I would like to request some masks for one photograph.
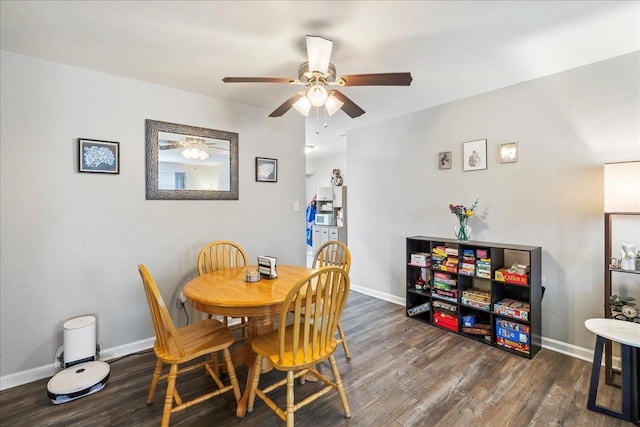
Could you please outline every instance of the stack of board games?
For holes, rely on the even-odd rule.
[[[433,277],[432,296],[447,300],[453,302],[457,302],[458,293],[457,286],[457,280],[453,278],[451,274],[440,272],[434,272]]]
[[[454,273],[458,273],[458,250],[455,248],[451,248],[443,246],[437,246],[432,249],[432,262],[433,268],[441,271],[445,271]]]
[[[527,353],[530,351],[530,327],[519,323],[510,321],[503,319],[497,319],[495,328],[496,330],[496,341],[498,345],[515,350]]]
[[[530,304],[528,303],[511,299],[506,298],[494,304],[494,313],[505,316],[520,320],[528,321],[529,319]]]
[[[510,267],[501,268],[495,271],[495,280],[512,284],[523,286],[527,286],[528,281],[527,273],[530,267],[522,265],[515,264]]]
[[[483,336],[487,340],[491,340],[491,325],[486,322],[478,322],[471,326],[462,326],[462,332],[473,335],[479,335]]]
[[[435,300],[437,301],[433,301],[433,304],[434,310],[439,311],[444,311],[450,314],[456,315],[458,309],[457,305],[451,304],[443,301],[439,301]]]
[[[490,311],[491,299],[490,293],[486,291],[474,288],[469,289],[462,291],[461,303],[467,305],[481,309],[485,310]]]
[[[431,264],[431,256],[429,253],[419,252],[417,253],[411,254],[410,263],[408,264],[420,267],[429,267]]]
[[[463,253],[461,261],[462,261],[460,271],[459,269],[459,274],[462,274],[472,276],[475,274],[475,257],[473,249],[463,249]]]
[[[430,304],[431,303],[428,302],[415,306],[407,310],[407,314],[411,317],[416,315],[422,313],[428,312],[430,309]]]
[[[433,319],[433,323],[446,329],[456,332],[458,331],[458,316],[447,311],[441,308],[437,310],[434,305]]]
[[[482,278],[491,279],[491,260],[489,259],[478,259],[476,262],[477,269],[476,274],[476,276]]]

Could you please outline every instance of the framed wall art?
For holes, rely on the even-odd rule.
[[[438,169],[442,170],[447,169],[451,169],[452,154],[451,150],[446,152],[440,152],[438,155]]]
[[[256,176],[255,180],[259,182],[277,182],[278,164],[277,159],[269,158],[256,157]]]
[[[464,142],[463,145],[463,170],[465,171],[482,170],[487,169],[487,154],[486,139]]]
[[[78,153],[79,172],[103,173],[110,174],[119,174],[119,142],[114,142],[81,138],[77,139],[79,144]]]
[[[500,149],[500,163],[512,163],[518,161],[518,148],[516,142],[507,143],[501,144]]]

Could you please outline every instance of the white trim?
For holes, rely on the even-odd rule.
[[[389,294],[367,288],[362,287],[351,283],[350,289],[360,293],[393,303],[395,304],[404,306],[406,303],[406,299]]]
[[[577,346],[553,339],[542,337],[542,347],[552,351],[592,363],[595,350]],[[351,289],[357,292],[403,306],[406,304],[406,299],[367,288],[352,284],[351,285]],[[620,364],[620,356],[613,356],[613,367],[619,368]]]
[[[61,370],[60,366],[56,366],[52,364],[39,367],[7,375],[0,377],[0,391],[42,379],[43,378],[51,377]],[[101,355],[100,359],[106,361],[116,358],[129,355],[140,351],[152,348],[155,338],[154,337],[127,344],[110,349],[104,350]]]
[[[591,363],[593,362],[594,354],[594,349],[588,349],[559,341],[548,338],[542,337],[542,347],[550,350],[556,352],[580,359]],[[612,356],[612,367],[619,369],[621,360],[619,356]],[[602,364],[604,367],[604,356],[603,358]]]
[[[52,364],[0,377],[0,391],[21,385],[55,375],[60,369]],[[592,362],[594,353],[593,349],[588,349],[548,338],[542,337],[542,347],[556,352],[580,359],[588,362]],[[101,356],[101,360],[109,361],[109,360],[152,348],[155,338],[151,337],[143,340],[104,350]],[[351,290],[379,299],[404,306],[406,302],[405,298],[400,297],[352,284],[351,283]],[[613,357],[613,367],[619,367],[620,357]]]

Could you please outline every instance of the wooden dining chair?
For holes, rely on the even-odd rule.
[[[349,277],[345,270],[339,267],[323,267],[302,279],[291,289],[281,307],[278,330],[253,338],[251,342],[252,349],[257,355],[251,389],[248,402],[248,410],[252,411],[256,395],[260,397],[280,418],[286,421],[287,427],[293,427],[295,412],[330,391],[337,391],[344,410],[345,417],[350,418],[350,409],[334,355],[338,343],[334,336],[348,296],[350,284]],[[295,379],[309,373],[325,384],[322,389],[296,402],[294,396]],[[286,372],[286,378],[260,390],[259,385],[262,360],[269,359],[275,369]],[[281,409],[267,394],[286,384],[287,388],[285,410]],[[314,366],[328,358],[333,375],[333,381],[318,372]],[[289,313],[294,319],[289,325],[287,319]]]
[[[242,247],[236,243],[231,241],[222,240],[209,243],[202,249],[198,256],[197,265],[198,271],[200,276],[214,271],[246,266],[247,264],[247,257],[246,253]],[[229,327],[232,331],[241,330],[241,340],[247,339],[247,327],[248,319],[245,317],[240,317],[240,324],[233,325],[229,325],[228,317],[224,315],[223,320],[224,325]],[[212,318],[211,314],[208,318]]]
[[[337,241],[328,241],[320,246],[314,256],[312,267],[317,268],[327,266],[336,266],[340,267],[349,273],[351,265],[351,255],[349,249],[344,243]],[[349,361],[351,357],[346,338],[341,322],[339,322],[337,328],[340,339],[337,341],[342,344],[346,357]]]
[[[171,414],[229,391],[233,391],[237,403],[240,398],[240,390],[229,350],[234,341],[232,332],[219,321],[214,319],[209,319],[184,327],[176,328],[169,314],[168,310],[156,285],[148,270],[144,265],[138,265],[152,318],[156,336],[154,344],[154,350],[157,360],[153,374],[146,404],[152,404],[156,386],[160,380],[167,379],[167,386],[161,425],[168,426]],[[215,383],[218,389],[184,402],[176,387],[177,375],[202,367]],[[220,351],[226,364],[230,385],[225,386],[215,371],[214,365]],[[186,364],[206,355],[211,355],[211,360],[192,363],[181,368],[178,366]],[[164,363],[170,365],[169,373],[161,375]]]

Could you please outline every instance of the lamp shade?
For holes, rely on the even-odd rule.
[[[304,92],[302,92],[303,96],[300,97],[293,105],[294,108],[299,112],[306,117],[308,117],[311,107],[311,105],[309,101],[306,96],[304,96]]]
[[[327,111],[330,116],[332,115],[340,109],[344,104],[343,102],[339,100],[332,94],[327,98],[325,105],[325,107]]]
[[[604,211],[607,213],[640,213],[640,161],[631,161],[633,162],[609,163],[604,165]]]

